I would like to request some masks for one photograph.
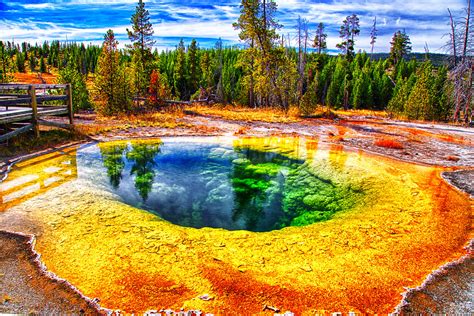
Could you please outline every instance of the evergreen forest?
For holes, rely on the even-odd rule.
[[[359,18],[355,13],[341,21],[339,55],[329,54],[324,23],[319,23],[316,30],[308,30],[309,21],[300,17],[296,22],[297,45],[291,45],[292,41],[279,33],[281,26],[276,19],[277,5],[274,1],[242,1],[240,18],[233,25],[240,33],[241,45],[224,46],[220,39],[213,48],[201,48],[197,40],[192,40],[187,46],[182,39],[173,50],[159,51],[155,48],[154,33],[149,13],[144,2],[140,0],[130,22],[131,28],[127,30],[129,39],[128,43],[119,43],[112,29],[108,31],[101,46],[81,43],[53,41],[40,44],[0,42],[0,82],[12,82],[14,73],[31,72],[43,73],[56,72],[60,83],[72,83],[74,90],[74,104],[77,109],[93,109],[105,115],[110,115],[160,107],[171,101],[201,101],[252,107],[275,107],[286,111],[295,106],[302,116],[310,116],[319,105],[331,109],[354,109],[387,110],[392,116],[418,120],[453,121],[469,121],[472,114],[472,62],[468,50],[456,49],[460,44],[454,41],[462,33],[462,29],[453,27],[451,39],[454,55],[412,54],[410,38],[402,29],[394,33],[389,54],[373,54],[373,47],[377,45],[377,22],[374,18],[371,36],[372,52],[357,51],[357,39],[360,33]]]

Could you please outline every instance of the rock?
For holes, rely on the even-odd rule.
[[[201,295],[198,297],[200,300],[207,301],[213,300],[213,297],[208,294],[205,294]]]
[[[164,315],[170,316],[174,315],[174,311],[170,309],[166,309],[168,310],[163,310],[159,312],[163,312],[166,314]]]
[[[268,310],[272,311],[276,313],[280,312],[281,311],[277,308],[273,306],[265,305],[264,306],[263,311],[267,311]]]
[[[306,272],[312,272],[313,270],[311,266],[309,265],[305,265],[301,267],[300,268],[300,269]]]

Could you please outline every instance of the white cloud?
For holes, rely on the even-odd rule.
[[[20,22],[14,23],[0,19],[0,29],[3,29],[7,31],[6,37],[0,35],[0,39],[7,40],[14,40],[15,42],[33,39],[32,42],[37,42],[57,40],[65,40],[67,39],[73,41],[79,39],[89,38],[92,40],[96,38],[102,38],[109,28],[96,28],[82,29],[71,27],[67,27],[59,26],[56,24],[48,22],[34,22],[28,19]],[[116,34],[126,34],[126,28],[129,26],[118,26],[113,28]],[[90,40],[86,40],[86,42],[90,42]]]
[[[52,3],[36,3],[34,4],[21,4],[21,5],[24,9],[31,10],[38,10],[51,9],[55,9],[56,7],[56,5]]]
[[[312,32],[318,22],[326,23],[328,36],[328,47],[333,50],[339,41],[338,32],[342,20],[349,14],[356,13],[360,16],[361,33],[356,42],[357,48],[369,49],[369,33],[373,18],[377,16],[379,23],[379,36],[376,47],[377,51],[387,51],[394,31],[398,29],[405,29],[412,40],[414,51],[422,51],[426,41],[434,52],[444,45],[443,35],[449,31],[447,23],[447,6],[454,12],[461,12],[465,5],[464,0],[393,0],[389,1],[377,0],[335,0],[331,2],[321,2],[317,0],[276,0],[279,7],[277,19],[283,24],[282,34],[294,33],[294,27],[298,15],[309,20]],[[111,27],[122,42],[126,42],[126,29],[129,25],[129,16],[133,11],[138,0],[60,0],[29,3],[25,1],[13,0],[7,5],[24,14],[32,13],[30,19],[7,20],[4,15],[0,15],[0,29],[4,30],[0,35],[0,40],[25,40],[33,42],[40,42],[43,40],[66,39],[89,42],[100,38]],[[186,2],[173,0],[163,1],[145,0],[146,8],[149,9],[158,43],[162,42],[159,38],[170,37],[221,38],[238,43],[238,32],[232,26],[239,16],[239,0],[223,1],[201,1],[191,0]],[[65,7],[70,11],[93,8],[99,11],[103,7],[111,12],[110,16],[102,14],[97,23],[93,22],[81,28],[74,19],[74,13],[64,22],[52,15],[48,15],[48,10],[61,9]],[[37,12],[43,12],[41,17]]]
[[[199,21],[179,22],[165,22],[154,26],[155,34],[156,36],[193,37],[200,37],[221,38],[229,40],[238,40],[238,33],[231,24],[226,21],[212,20],[214,21],[207,21],[203,22]]]

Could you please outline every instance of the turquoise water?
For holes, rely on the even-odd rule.
[[[287,152],[277,146],[253,146],[222,144],[197,140],[182,142],[174,138],[162,141],[115,142],[89,146],[78,151],[78,176],[90,180],[95,185],[111,192],[123,202],[155,214],[163,219],[182,226],[200,228],[204,227],[221,228],[229,230],[269,231],[289,226],[300,226],[330,219],[336,212],[351,208],[354,203],[352,197],[361,194],[346,186],[337,185],[329,179],[319,176],[306,160],[289,156]]]

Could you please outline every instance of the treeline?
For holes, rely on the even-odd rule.
[[[59,81],[73,83],[75,104],[79,108],[94,108],[104,114],[133,111],[138,107],[158,107],[166,100],[212,100],[216,102],[261,107],[270,106],[288,110],[290,106],[298,107],[302,115],[310,115],[319,104],[330,108],[387,110],[394,114],[414,119],[437,120],[449,120],[453,115],[453,85],[450,79],[447,65],[433,65],[428,54],[424,55],[424,61],[409,59],[411,48],[409,36],[403,31],[396,31],[392,38],[390,53],[386,58],[363,52],[355,53],[355,42],[360,33],[359,18],[354,14],[347,17],[342,23],[340,33],[341,42],[337,46],[341,52],[338,56],[327,55],[325,27],[323,23],[318,24],[314,38],[309,38],[308,21],[299,17],[297,24],[297,46],[292,48],[289,40],[278,34],[280,26],[274,18],[277,8],[275,1],[242,1],[240,18],[234,24],[245,47],[224,47],[219,40],[213,49],[202,49],[194,39],[187,47],[181,39],[175,50],[160,52],[153,50],[153,28],[144,3],[140,0],[131,19],[132,28],[128,32],[130,42],[125,49],[120,49],[112,29],[105,34],[103,46],[53,42],[40,45],[0,43],[0,79],[4,82],[10,80],[9,73],[26,71],[28,65],[31,71],[59,70]],[[377,40],[377,26],[375,18],[371,35],[372,52]],[[86,78],[94,78],[94,85],[87,88]]]
[[[13,72],[24,73],[28,71],[42,73],[49,73],[54,70],[58,75],[58,81],[61,83],[71,83],[73,87],[73,101],[76,109],[87,109],[93,106],[86,84],[87,77],[96,72],[97,65],[99,56],[101,52],[101,47],[94,45],[87,45],[75,43],[62,43],[59,41],[45,42],[41,44],[32,45],[25,42],[18,44],[8,41],[6,42],[0,41],[0,83],[10,82],[14,81]]]
[[[77,66],[80,73],[86,75],[90,73],[94,73],[97,65],[97,61],[101,51],[100,47],[96,45],[87,45],[75,43],[62,43],[59,41],[53,41],[50,43],[46,40],[42,45],[38,44],[32,45],[26,42],[19,44],[8,41],[6,42],[0,41],[0,60],[1,64],[0,75],[0,79],[4,82],[4,78],[7,74],[15,72],[23,73],[27,71],[46,73],[53,69],[60,70],[67,67],[68,64],[72,59]]]
[[[440,120],[448,120],[452,114],[452,104],[449,97],[450,89],[447,66],[434,67],[428,59],[424,62],[401,59],[394,67],[390,58],[374,60],[366,53],[358,53],[350,63],[344,56],[334,56],[312,52],[307,57],[302,98],[298,99],[296,66],[293,80],[290,84],[291,104],[298,105],[303,115],[310,115],[317,105],[326,105],[335,108],[386,110],[415,119]],[[249,104],[244,73],[240,60],[243,50],[236,47],[223,47],[219,41],[213,49],[201,49],[195,40],[187,48],[181,41],[176,50],[153,53],[154,71],[150,77],[149,92],[154,93],[153,97],[149,96],[149,103],[158,103],[164,100],[183,100],[213,98],[218,102],[245,105]],[[76,103],[77,108],[88,109],[94,104],[88,100],[88,93],[85,83],[86,77],[95,74],[101,47],[92,45],[51,43],[37,46],[14,45],[0,42],[0,48],[5,47],[7,72],[23,72],[28,68],[32,71],[47,72],[52,69],[59,69],[59,80],[75,83]],[[118,62],[125,72],[125,77],[133,73],[132,59],[126,50],[117,50]],[[135,94],[129,81],[128,95],[121,101],[125,104],[117,107],[124,111],[133,109],[131,102]],[[298,63],[298,53],[296,48],[286,48],[285,50],[294,66]],[[18,57],[25,60],[23,68],[15,69]],[[32,69],[28,62],[34,58],[41,61]],[[430,96],[421,98],[424,94]]]

